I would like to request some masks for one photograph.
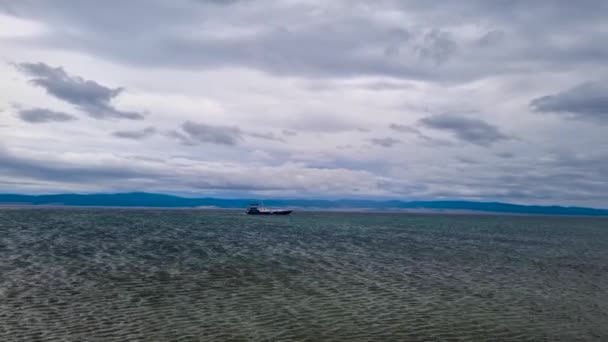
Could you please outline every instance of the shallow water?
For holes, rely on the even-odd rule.
[[[0,209],[0,341],[110,341],[309,340],[490,341],[608,341],[608,219],[596,218],[336,213],[297,213],[288,217],[250,217],[234,211],[83,209]]]

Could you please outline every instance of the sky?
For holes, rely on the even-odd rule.
[[[608,207],[608,2],[600,0],[493,1],[297,0],[272,1],[236,0],[81,0],[0,0],[0,193],[84,193],[145,191],[194,196],[281,198],[351,198],[425,200],[449,199]]]

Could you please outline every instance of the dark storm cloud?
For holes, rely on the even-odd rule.
[[[31,123],[61,122],[72,121],[77,119],[73,115],[62,112],[54,111],[49,109],[41,108],[33,108],[29,109],[21,109],[18,113],[18,117],[22,120]]]
[[[369,140],[372,144],[384,147],[391,147],[397,144],[401,143],[401,141],[397,139],[391,137],[388,137],[384,138],[373,138]]]
[[[608,85],[597,82],[586,82],[575,87],[553,95],[549,95],[533,99],[529,104],[536,112],[546,112],[566,115],[573,118],[584,120],[589,120],[599,122],[608,123]]]
[[[503,134],[498,128],[481,120],[468,118],[451,114],[440,114],[421,119],[418,123],[425,127],[438,130],[444,130],[452,133],[459,139],[476,145],[485,146],[502,140],[506,140],[510,139],[507,135]]]
[[[149,137],[155,134],[157,130],[153,127],[147,127],[141,130],[131,131],[116,131],[112,133],[113,136],[121,138],[139,140]]]
[[[77,107],[85,112],[90,116],[97,119],[119,118],[126,119],[143,119],[143,114],[135,112],[121,111],[112,106],[110,102],[122,92],[124,88],[109,88],[91,80],[86,80],[78,76],[70,75],[61,67],[52,67],[43,63],[20,63],[18,66],[19,70],[33,77],[31,83],[43,88],[50,94]]]
[[[233,126],[214,126],[201,123],[197,123],[190,121],[186,121],[181,126],[184,133],[190,142],[209,143],[233,146],[242,140],[243,133],[240,128]]]

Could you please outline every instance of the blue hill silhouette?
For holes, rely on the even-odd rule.
[[[523,214],[570,215],[608,216],[608,209],[601,209],[578,207],[523,205],[495,202],[453,201],[411,201],[389,200],[382,201],[345,199],[337,200],[273,199],[275,200],[264,200],[265,205],[275,207],[285,207],[331,209],[373,209],[377,210],[398,209],[462,210],[470,211]],[[251,199],[189,198],[163,194],[135,192],[133,193],[99,194],[70,194],[34,195],[0,194],[0,204],[47,205],[86,206],[144,207],[166,207],[170,208],[212,206],[220,208],[244,208],[250,203],[256,201]]]

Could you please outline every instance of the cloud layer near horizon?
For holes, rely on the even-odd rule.
[[[4,61],[0,73],[0,192],[46,193],[50,192],[155,191],[187,195],[305,197],[357,197],[417,199],[460,199],[608,207],[608,66],[608,45],[604,43],[608,5],[600,1],[453,1],[441,4],[425,4],[418,1],[217,1],[201,0],[105,2],[65,0],[56,1],[27,0],[0,4],[0,47]]]

